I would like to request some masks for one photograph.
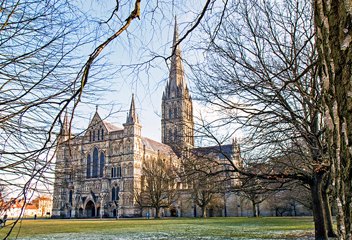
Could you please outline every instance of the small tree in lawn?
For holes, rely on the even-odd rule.
[[[242,179],[242,183],[240,188],[239,190],[241,195],[248,199],[251,202],[252,206],[252,216],[255,217],[259,217],[260,215],[260,204],[280,189],[280,185],[276,182],[261,179],[248,177],[246,177]]]
[[[236,174],[231,173],[231,177],[226,170],[229,164],[219,157],[219,149],[211,147],[207,148],[200,148],[193,151],[188,157],[184,157],[182,164],[182,173],[180,174],[182,179],[187,179],[184,181],[190,182],[192,186],[190,189],[190,197],[197,206],[201,207],[202,217],[207,217],[207,210],[209,206],[217,201],[231,185],[232,181]]]
[[[166,208],[170,206],[177,198],[176,188],[175,186],[176,178],[175,167],[173,164],[171,159],[164,159],[158,158],[156,159],[145,160],[143,164],[142,176],[142,188],[139,197],[139,203],[142,208],[146,207],[150,207],[155,209],[155,218],[159,218],[161,208]]]
[[[204,218],[208,217],[207,216],[207,210],[210,204],[216,200],[219,196],[221,191],[221,187],[222,183],[217,180],[215,176],[209,176],[205,174],[199,173],[195,174],[193,180],[192,178],[193,185],[192,192],[191,196],[195,203],[195,204],[201,208],[202,215],[200,215]]]

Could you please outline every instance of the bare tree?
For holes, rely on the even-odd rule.
[[[87,62],[82,50],[101,40],[100,36],[89,30],[92,19],[77,7],[67,1],[19,1],[4,1],[0,2],[1,16],[0,30],[1,34],[0,47],[2,54],[0,60],[0,107],[1,111],[0,120],[0,139],[1,144],[0,157],[0,174],[6,177],[2,179],[14,196],[19,198],[23,197],[25,201],[36,191],[44,191],[49,192],[52,181],[52,163],[58,141],[57,137],[62,127],[61,117],[64,111],[69,108],[74,110],[82,100],[88,101],[90,90],[99,91],[94,87],[94,83],[105,75],[96,76],[103,64],[99,63],[98,58],[105,46],[125,30],[134,18],[139,16],[139,1],[136,1],[135,7],[120,29],[93,52]],[[7,238],[12,230],[13,226],[8,233]]]
[[[351,25],[352,9],[350,1],[334,1],[314,0],[313,4],[319,65],[319,75],[323,81],[323,88],[322,92],[324,104],[324,114],[327,131],[329,152],[332,159],[332,180],[336,196],[338,233],[339,239],[352,239],[351,215],[352,191],[351,193],[352,181],[351,171],[352,141],[352,107],[351,92],[352,86],[351,75],[352,45],[351,47],[352,31]]]
[[[88,35],[84,36],[75,33],[83,30],[79,26],[85,19],[74,6],[65,1],[1,1],[1,16],[0,31],[1,35],[0,46],[2,54],[0,61],[0,86],[1,90],[0,99],[0,139],[1,144],[0,157],[0,174],[5,177],[2,179],[13,195],[23,196],[36,189],[46,190],[47,185],[39,187],[40,182],[52,182],[44,172],[50,172],[50,164],[53,154],[51,150],[56,144],[56,135],[59,131],[60,116],[69,103],[70,96],[74,90],[78,89],[76,76],[81,66],[79,50],[94,40]]]
[[[191,189],[190,188],[191,193],[190,197],[195,203],[195,204],[201,208],[201,213],[203,218],[207,218],[207,211],[209,206],[215,201],[220,198],[220,197],[223,192],[223,186],[224,182],[217,176],[213,176],[199,172],[187,177],[192,182]]]
[[[239,35],[236,41],[217,40],[223,33],[220,25],[216,25],[210,37],[214,52],[225,52],[230,59],[229,65],[237,70],[239,65],[244,71],[230,71],[226,68],[218,68],[216,72],[222,71],[224,79],[237,84],[238,88],[227,88],[228,92],[215,92],[215,105],[220,106],[227,117],[234,117],[241,124],[251,127],[248,131],[253,149],[265,149],[264,153],[277,157],[277,152],[291,154],[288,150],[293,146],[301,151],[296,154],[301,157],[299,168],[296,164],[290,164],[290,171],[274,175],[297,179],[306,182],[311,186],[313,199],[317,204],[313,204],[316,226],[322,216],[319,216],[322,184],[329,170],[329,160],[325,154],[322,137],[320,79],[316,77],[316,58],[311,23],[310,4],[299,1],[286,1],[278,8],[269,4],[243,6],[234,11],[233,20],[244,19],[245,24],[233,29],[237,34],[240,27],[245,29],[254,36]],[[24,194],[30,189],[36,189],[38,180],[44,178],[53,154],[48,150],[56,144],[55,134],[59,132],[60,118],[65,108],[70,105],[75,108],[82,99],[83,89],[87,89],[88,80],[94,65],[104,48],[126,30],[134,19],[140,18],[140,0],[128,2],[129,11],[126,17],[118,16],[121,26],[94,50],[84,65],[81,61],[72,57],[82,41],[89,42],[93,39],[68,38],[69,33],[76,33],[76,27],[83,22],[77,21],[74,8],[65,1],[31,1],[32,7],[26,2],[1,2],[1,37],[0,47],[3,53],[1,63],[1,114],[0,119],[2,148],[1,153],[0,172],[12,177],[6,178],[7,184],[22,188]],[[314,1],[318,42],[319,60],[324,71],[319,72],[326,81],[324,83],[326,111],[330,153],[333,158],[332,178],[338,198],[340,235],[350,239],[350,208],[351,196],[347,190],[351,188],[350,164],[351,122],[349,94],[350,88],[350,30],[349,21],[351,13],[348,1],[336,1],[323,7],[323,1]],[[182,41],[197,26],[207,10],[213,7],[215,1],[206,1],[205,5],[194,24],[179,41]],[[237,54],[231,55],[231,48],[224,51],[218,46],[232,45]],[[121,7],[118,2],[108,22],[119,13]],[[339,22],[328,16],[326,11],[339,17]],[[322,236],[324,223],[321,228],[317,229],[317,235]],[[221,12],[221,24],[224,20],[225,12]],[[242,114],[233,116],[233,109]],[[261,12],[262,18],[252,17]],[[241,42],[247,43],[243,48],[239,48]],[[242,99],[232,98],[235,94]],[[214,90],[222,90],[220,85]],[[347,25],[341,27],[338,22]],[[331,29],[338,29],[338,34]],[[285,7],[289,11],[281,11]],[[253,78],[254,82],[246,81]]]
[[[237,151],[236,144],[231,144],[224,147],[228,150],[225,154],[221,146],[202,147],[191,149],[183,149],[184,154],[182,157],[181,166],[178,174],[180,177],[181,181],[189,185],[188,189],[189,197],[195,204],[201,208],[202,217],[207,217],[207,209],[212,205],[216,205],[215,203],[220,201],[220,199],[224,198],[224,194],[234,190],[239,184],[238,174],[228,170],[232,167],[226,160],[225,155],[238,167],[240,168],[240,161],[239,156],[231,150]]]
[[[155,159],[144,160],[143,164],[142,173],[141,187],[140,192],[135,195],[136,202],[140,205],[141,208],[155,208],[155,218],[159,218],[161,208],[167,208],[171,206],[177,199],[176,178],[177,178],[175,166],[170,159],[163,159],[159,158]]]
[[[75,109],[80,101],[86,102],[88,93],[96,94],[99,89],[94,84],[95,80],[109,80],[100,70],[103,66],[99,58],[106,47],[128,29],[134,19],[140,19],[141,15],[140,0],[120,2],[116,1],[108,16],[104,16],[104,20],[94,18],[88,15],[79,8],[65,0],[55,1],[33,1],[29,2],[19,0],[0,2],[1,16],[0,30],[2,36],[0,46],[3,54],[0,60],[1,72],[0,78],[1,96],[0,106],[2,113],[0,117],[1,131],[1,160],[0,171],[12,177],[6,179],[9,185],[14,178],[19,180],[15,182],[21,188],[22,175],[37,178],[43,177],[43,173],[53,154],[47,151],[57,144],[56,137],[62,126],[61,118],[68,107]],[[170,10],[175,6],[173,2],[166,1],[161,3],[157,2],[148,3],[143,14],[152,23],[156,14],[161,14],[165,20],[165,9]],[[189,28],[179,41],[183,41],[199,23],[206,11],[212,7],[213,1],[207,1],[195,16],[195,25]],[[82,48],[91,48],[92,44],[98,46],[90,53],[88,59],[82,52]],[[135,37],[132,33],[127,31],[128,36]]]
[[[322,192],[323,187],[329,171],[329,158],[324,147],[325,143],[323,132],[321,83],[317,73],[317,53],[315,48],[314,31],[310,2],[298,1],[283,1],[279,4],[268,2],[247,1],[243,3],[229,5],[222,23],[215,35],[211,19],[204,26],[204,31],[209,34],[204,43],[204,62],[193,68],[199,96],[206,103],[214,107],[219,112],[220,120],[211,122],[215,125],[240,128],[245,135],[242,150],[245,161],[263,163],[275,159],[285,168],[268,167],[266,172],[248,173],[263,178],[297,180],[310,186],[316,234],[316,239],[327,238],[325,213]],[[208,124],[206,132],[213,127]],[[234,165],[234,171],[238,171]]]
[[[255,217],[259,217],[260,215],[260,204],[262,203],[268,198],[272,195],[279,191],[283,187],[280,185],[276,183],[278,182],[269,182],[262,179],[250,178],[243,178],[241,182],[242,183],[239,189],[240,194],[242,195],[250,201],[252,205],[252,216]]]
[[[312,211],[312,204],[310,191],[309,187],[303,185],[298,182],[285,187],[284,189],[278,191],[269,197],[267,201],[269,206],[276,216],[288,215],[289,216],[298,216],[302,214],[306,214]]]

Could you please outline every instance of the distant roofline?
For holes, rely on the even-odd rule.
[[[193,148],[192,151],[197,153],[210,154],[217,154],[219,158],[223,159],[225,156],[229,158],[231,157],[231,154],[233,154],[233,144],[225,144],[223,145],[216,145],[212,146],[202,147]]]

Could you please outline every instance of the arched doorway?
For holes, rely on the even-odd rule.
[[[86,213],[86,216],[89,217],[94,217],[96,216],[95,211],[95,204],[91,201],[89,201],[86,205],[85,209]]]
[[[170,216],[173,217],[177,217],[177,211],[175,207],[172,207],[170,210]]]
[[[208,217],[214,217],[214,209],[212,208],[211,207],[208,211]]]
[[[99,217],[103,217],[101,215],[101,211],[100,207],[97,207],[96,216]]]
[[[79,208],[79,218],[82,218],[83,216],[84,211],[83,208]]]

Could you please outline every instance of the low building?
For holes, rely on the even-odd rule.
[[[40,196],[27,203],[24,199],[11,199],[7,202],[6,207],[7,205],[6,214],[7,214],[9,218],[28,217],[32,218],[37,217],[50,217],[52,209],[52,198],[49,196]]]

